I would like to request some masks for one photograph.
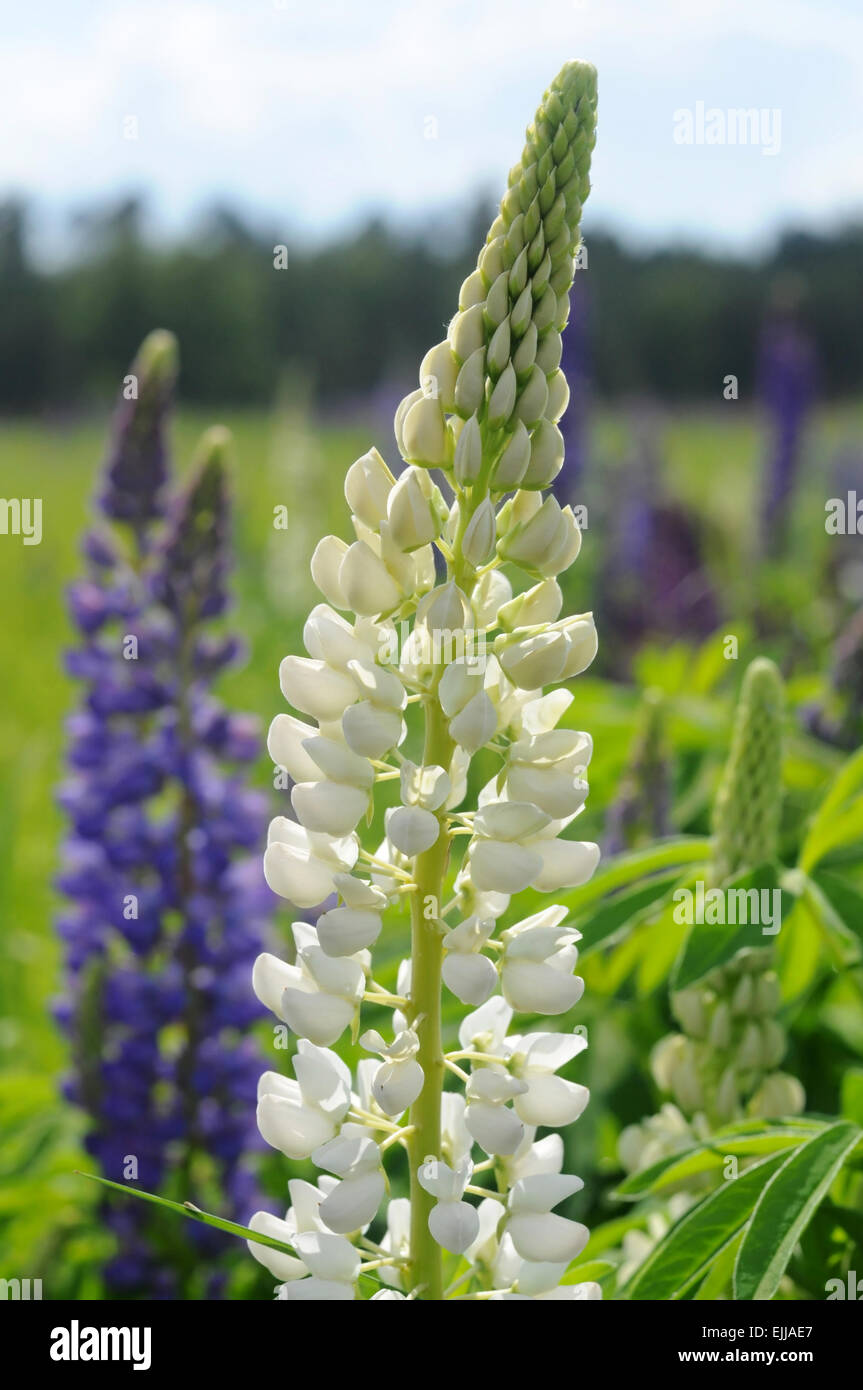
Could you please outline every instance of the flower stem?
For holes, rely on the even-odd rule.
[[[414,875],[417,888],[411,899],[412,957],[411,996],[411,1020],[419,1039],[418,1061],[424,1073],[424,1086],[410,1109],[410,1124],[413,1130],[409,1143],[411,1216],[409,1284],[423,1287],[420,1296],[425,1301],[442,1301],[443,1289],[441,1249],[431,1235],[427,1220],[436,1200],[419,1185],[418,1172],[426,1156],[440,1157],[441,1140],[441,1100],[445,1072],[441,1036],[441,971],[443,958],[440,902],[449,853],[449,839],[445,832],[447,814],[442,810],[439,817],[441,827],[437,842],[416,858]],[[424,703],[426,716],[424,762],[449,768],[454,748],[436,692]]]

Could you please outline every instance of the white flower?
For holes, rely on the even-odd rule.
[[[369,803],[369,792],[356,786],[327,780],[297,783],[291,791],[291,802],[298,819],[307,830],[337,837],[350,834],[367,811]]]
[[[253,985],[259,998],[300,1036],[325,1047],[335,1042],[352,1021],[364,989],[366,959],[363,954],[335,958],[326,954],[318,943],[314,929],[303,923],[294,923],[293,930],[297,951],[297,965],[290,965],[266,953],[257,958],[253,976]]]
[[[387,1045],[378,1031],[370,1030],[361,1036],[360,1042],[367,1050],[377,1052],[387,1060],[378,1068],[372,1084],[373,1097],[384,1114],[391,1116],[401,1115],[413,1102],[421,1092],[424,1080],[422,1068],[416,1060],[416,1054],[419,1048],[419,1040],[413,1029],[405,1029],[397,1033],[392,1044]]]
[[[338,838],[312,832],[283,817],[277,817],[270,824],[268,846],[264,861],[265,878],[271,889],[300,908],[312,907],[324,901],[333,890],[335,873],[353,868],[358,856],[359,845],[355,835]]]
[[[316,924],[319,943],[325,954],[334,957],[350,956],[361,950],[371,947],[379,936],[382,929],[382,920],[380,912],[343,906],[329,910],[318,917]]]
[[[323,660],[289,655],[283,659],[279,671],[280,685],[285,698],[297,709],[321,721],[331,721],[341,717],[346,707],[356,699],[356,688],[349,675],[332,667]]]
[[[479,1228],[479,1219],[475,1207],[461,1200],[472,1171],[471,1161],[468,1157],[454,1169],[440,1159],[427,1159],[418,1171],[418,1180],[424,1189],[438,1200],[429,1215],[429,1228],[435,1240],[444,1248],[457,1253],[465,1251],[476,1238]]]
[[[514,1185],[509,1195],[507,1229],[517,1252],[524,1260],[541,1263],[568,1263],[579,1255],[587,1242],[589,1232],[582,1224],[554,1214],[553,1208],[583,1187],[582,1181],[574,1176],[558,1174],[543,1174],[519,1179]]]
[[[510,747],[506,781],[507,793],[513,800],[533,803],[554,819],[569,819],[580,810],[587,796],[588,786],[584,776],[592,751],[592,741],[588,735],[574,731],[555,729],[515,741]]]
[[[307,1159],[316,1148],[334,1137],[351,1104],[350,1071],[336,1054],[301,1039],[294,1062],[295,1080],[273,1072],[265,1072],[259,1081],[257,1118],[259,1130],[267,1143],[294,1159]]]
[[[295,1249],[311,1272],[312,1277],[287,1284],[282,1291],[282,1297],[289,1301],[352,1301],[355,1296],[355,1285],[361,1261],[360,1256],[351,1243],[341,1236],[324,1232],[304,1232],[295,1237]]]
[[[583,991],[583,979],[571,975],[577,960],[576,942],[581,936],[575,929],[560,925],[567,912],[564,907],[553,907],[534,915],[502,933],[501,939],[505,947],[501,963],[501,989],[507,1001],[520,1012],[551,1014],[563,1013],[577,1003]]]
[[[399,852],[410,858],[425,851],[435,844],[440,834],[440,823],[434,814],[417,806],[388,808],[385,817],[385,825],[387,837]]]
[[[401,800],[406,805],[415,805],[429,811],[437,811],[446,803],[451,793],[451,783],[447,772],[438,765],[419,766],[405,759],[401,766],[400,778]]]
[[[470,699],[467,703],[449,723],[449,733],[456,743],[469,752],[475,752],[489,741],[496,731],[498,719],[496,710],[488,694],[484,691],[480,691]]]
[[[587,1046],[585,1038],[580,1034],[546,1033],[537,1032],[509,1038],[511,1072],[527,1084],[527,1091],[515,1098],[514,1109],[526,1125],[560,1128],[574,1122],[583,1111],[590,1096],[586,1087],[556,1076],[557,1070],[582,1052]]]
[[[386,1185],[381,1166],[380,1146],[367,1136],[342,1136],[329,1141],[316,1149],[311,1157],[315,1165],[336,1175],[340,1180],[326,1196],[319,1208],[320,1219],[330,1231],[343,1235],[363,1229],[373,1220],[384,1197]]]
[[[481,920],[471,916],[448,933],[443,942],[446,953],[442,969],[442,977],[447,986],[462,1002],[475,1006],[482,1004],[492,993],[497,983],[497,971],[492,961],[480,952],[494,930],[494,919]]]
[[[413,551],[435,539],[440,533],[440,520],[433,496],[434,491],[427,473],[415,468],[408,468],[399,478],[389,495],[387,513],[392,539],[402,551]]]
[[[466,528],[462,544],[463,555],[475,569],[487,563],[494,553],[496,536],[496,520],[494,508],[490,499],[486,498],[475,511]]]
[[[342,727],[346,743],[354,752],[369,758],[382,758],[388,751],[401,743],[407,731],[404,721],[399,711],[386,709],[375,705],[370,701],[364,700],[350,706],[343,714]]]
[[[368,528],[377,529],[381,520],[386,517],[388,496],[393,485],[393,476],[377,449],[372,448],[352,464],[346,474],[344,486],[345,497],[351,510]]]
[[[524,1124],[506,1103],[527,1090],[526,1083],[511,1076],[501,1068],[488,1066],[472,1072],[466,1087],[467,1105],[465,1116],[466,1126],[475,1140],[490,1155],[509,1155],[515,1152],[524,1138]]]

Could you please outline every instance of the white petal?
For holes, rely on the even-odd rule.
[[[300,977],[297,967],[289,965],[270,953],[263,953],[256,958],[253,968],[252,986],[257,999],[277,1017],[281,1018],[281,1000],[285,989],[296,984]]]
[[[440,833],[440,823],[433,814],[418,807],[395,807],[388,810],[385,816],[386,834],[391,843],[402,853],[409,857],[422,853],[436,843]]]
[[[354,1292],[352,1284],[312,1277],[293,1282],[286,1285],[280,1296],[285,1301],[354,1301]]]
[[[540,1214],[549,1212],[560,1203],[583,1189],[584,1182],[576,1175],[555,1173],[534,1175],[518,1179],[512,1188],[509,1200],[510,1211],[517,1214],[531,1213]]]
[[[358,614],[369,616],[390,612],[397,607],[401,599],[401,591],[380,559],[364,541],[358,541],[349,547],[342,561],[338,577],[338,583],[348,602],[349,607]]]
[[[373,1096],[385,1114],[392,1116],[401,1115],[413,1102],[421,1092],[424,1082],[424,1074],[420,1065],[414,1060],[381,1064],[373,1083]]]
[[[399,712],[380,708],[367,701],[362,701],[345,709],[342,721],[342,728],[347,745],[356,753],[369,758],[379,758],[401,742],[404,729],[404,722]]]
[[[581,977],[566,975],[546,964],[527,961],[516,961],[511,963],[505,961],[501,970],[501,989],[506,1000],[519,1012],[553,1015],[562,1014],[575,1005],[582,996],[584,983]]]
[[[334,1135],[335,1127],[331,1120],[321,1111],[308,1106],[298,1105],[283,1097],[276,1095],[264,1095],[259,1102],[257,1109],[257,1122],[260,1133],[266,1142],[289,1158],[296,1160],[309,1158],[314,1150]]]
[[[463,1003],[475,1006],[482,1004],[492,993],[496,986],[498,978],[494,964],[488,957],[477,954],[448,953],[443,961],[442,976],[444,982],[454,995]]]
[[[303,747],[303,741],[317,734],[315,727],[287,714],[282,713],[275,716],[268,732],[267,745],[270,756],[275,764],[285,768],[292,779],[296,781],[314,780],[319,774],[318,768]]]
[[[490,1155],[508,1155],[514,1153],[524,1137],[524,1126],[513,1111],[504,1106],[487,1102],[475,1102],[468,1105],[465,1114],[465,1122],[469,1132],[479,1145]]]
[[[346,609],[350,606],[339,582],[339,574],[343,560],[348,548],[344,541],[330,535],[323,538],[316,547],[310,563],[311,574],[314,582],[327,600],[337,608]]]
[[[350,1282],[356,1279],[362,1259],[352,1244],[341,1236],[324,1232],[299,1233],[295,1239],[295,1248],[312,1273],[320,1279]]]
[[[353,1175],[341,1181],[325,1199],[320,1206],[320,1217],[331,1231],[344,1235],[362,1229],[374,1219],[385,1193],[385,1182],[382,1172],[372,1172]]]
[[[496,710],[487,693],[483,690],[471,698],[461,711],[449,723],[449,733],[458,745],[470,752],[475,752],[486,744],[493,736],[496,730],[498,719]]]
[[[329,666],[323,661],[289,655],[283,659],[279,669],[280,685],[285,698],[297,709],[322,721],[328,721],[340,718],[347,706],[353,703],[356,697],[356,689],[349,676]]]
[[[292,805],[299,820],[308,830],[338,836],[351,833],[368,808],[369,792],[359,788],[328,781],[296,783],[291,792]]]
[[[253,1241],[246,1241],[251,1254],[280,1281],[285,1282],[303,1278],[308,1272],[304,1263],[295,1257]],[[287,1225],[285,1221],[267,1212],[259,1211],[254,1213],[248,1222],[249,1228],[261,1234],[275,1238],[287,1243],[292,1243],[292,1228]]]
[[[523,1259],[538,1262],[569,1262],[580,1254],[587,1242],[589,1235],[587,1228],[581,1224],[550,1213],[514,1215],[510,1218],[508,1229],[516,1249]]]
[[[472,881],[480,891],[492,891],[512,895],[528,887],[542,870],[543,858],[533,849],[528,849],[518,844],[489,840],[479,840],[472,843],[470,851],[470,872]]]
[[[553,1075],[543,1075],[530,1078],[528,1092],[514,1101],[515,1110],[526,1125],[543,1126],[559,1128],[574,1122],[582,1113],[589,1098],[588,1088]]]
[[[473,1243],[479,1233],[479,1218],[476,1208],[465,1202],[439,1202],[430,1213],[428,1223],[430,1232],[438,1244],[451,1252],[462,1253]]]
[[[557,839],[548,841],[536,842],[535,846],[542,856],[542,869],[535,883],[536,888],[543,892],[555,892],[562,888],[576,887],[585,883],[592,877],[600,858],[599,846],[590,842]]]
[[[333,909],[320,915],[317,921],[318,936],[322,950],[328,955],[334,957],[349,956],[362,949],[371,947],[378,938],[383,927],[380,913],[344,907]]]
[[[319,1045],[329,1046],[336,1042],[353,1020],[356,1006],[353,1001],[325,994],[318,991],[308,992],[296,989],[286,989],[282,1001],[282,1013],[285,1020],[295,1033]]]

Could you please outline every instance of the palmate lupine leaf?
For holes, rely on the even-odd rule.
[[[726,921],[711,923],[707,921],[695,925],[689,933],[675,968],[673,989],[680,990],[690,987],[734,958],[742,949],[764,945],[760,927],[755,925],[752,913],[745,911],[742,915],[749,919],[736,926]],[[782,897],[779,922],[788,920],[795,896],[789,889],[787,876],[780,885],[780,874],[776,865],[764,864],[750,871],[743,872],[727,882],[723,889],[726,904],[732,901],[729,896],[732,892],[770,892],[780,887]]]
[[[766,1184],[756,1205],[740,1246],[734,1271],[734,1297],[739,1300],[764,1301],[774,1296],[799,1240],[844,1163],[863,1138],[863,1132],[854,1124],[840,1121],[809,1140],[787,1159]]]

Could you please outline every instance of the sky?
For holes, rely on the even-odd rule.
[[[157,231],[173,236],[209,203],[226,201],[289,240],[337,235],[377,210],[400,222],[417,225],[427,211],[461,207],[479,191],[501,191],[540,95],[565,59],[588,58],[599,70],[599,134],[584,230],[601,225],[644,245],[680,240],[729,253],[761,249],[785,226],[824,230],[863,214],[863,3],[859,0],[404,0],[47,0],[24,6],[5,0],[0,68],[0,196],[27,195],[56,242],[71,212],[133,192],[145,193]],[[748,144],[730,143],[732,112],[741,107],[759,113]]]

